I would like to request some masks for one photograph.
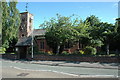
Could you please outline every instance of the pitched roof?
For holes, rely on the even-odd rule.
[[[32,32],[29,37],[24,37],[20,38],[16,44],[16,46],[30,46],[32,41]],[[33,34],[33,36],[38,36],[45,35],[45,32],[47,32],[43,29],[34,29]]]
[[[45,35],[46,30],[44,29],[34,29],[33,34],[33,36],[36,36]],[[32,34],[31,32],[31,34],[30,37]]]
[[[32,41],[32,37],[22,37],[24,38],[20,38],[16,44],[15,46],[30,46]]]

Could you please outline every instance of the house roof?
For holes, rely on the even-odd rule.
[[[32,41],[32,32],[31,35],[28,37],[23,37],[19,39],[16,45],[17,46],[30,46]],[[38,36],[45,35],[45,32],[47,32],[43,29],[34,29],[33,34],[33,36]]]
[[[32,14],[27,11],[19,13],[21,14],[25,14],[28,13],[32,15],[34,14]]]
[[[20,38],[16,44],[15,46],[30,46],[32,41],[32,37],[22,37],[24,38]]]
[[[46,30],[44,29],[34,29],[33,34],[33,36],[36,36],[45,35]],[[32,35],[32,34],[31,33],[31,35]]]

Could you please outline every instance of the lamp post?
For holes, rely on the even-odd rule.
[[[33,59],[34,56],[33,55],[34,51],[33,53],[33,39],[34,41],[33,37],[34,39],[33,33],[34,29],[32,25],[32,45],[31,43],[32,47],[32,51],[31,58]],[[33,15],[31,18],[32,22],[31,20],[32,24],[33,24],[32,20],[33,22]]]

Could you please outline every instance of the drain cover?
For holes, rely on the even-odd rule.
[[[21,73],[16,76],[26,76],[30,74],[28,73]]]

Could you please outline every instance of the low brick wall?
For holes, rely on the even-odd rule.
[[[113,57],[103,56],[105,57],[101,56],[103,57],[96,56],[92,57],[85,56],[81,57],[83,56],[58,56],[54,55],[56,56],[52,55],[34,55],[33,61],[34,60],[38,60],[51,61],[74,61],[87,62],[98,62],[111,63],[118,63],[119,61],[119,57]],[[17,56],[18,55],[12,54],[4,54],[3,53],[2,58],[9,59],[13,60],[18,59]],[[32,56],[27,56],[27,58],[25,59],[32,60],[31,57]]]
[[[13,54],[2,54],[2,58],[6,59],[10,59],[13,60],[17,59],[17,55]]]
[[[100,62],[113,63],[118,63],[119,61],[118,57],[106,57],[108,56],[104,57],[101,57],[97,56],[91,57],[85,56],[87,57],[77,56],[55,56],[51,55],[53,56],[43,55],[34,55],[34,58],[32,59],[37,60],[41,60],[54,61],[74,61],[87,62]],[[28,59],[31,59],[29,56]]]

